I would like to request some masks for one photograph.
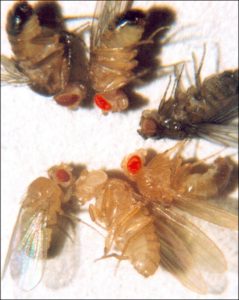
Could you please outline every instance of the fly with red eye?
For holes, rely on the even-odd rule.
[[[64,164],[51,167],[48,171],[48,177],[39,177],[30,184],[24,197],[12,235],[3,270],[3,278],[9,266],[12,278],[22,290],[28,291],[36,287],[42,279],[48,260],[48,253],[52,246],[52,242],[59,236],[59,230],[66,238],[69,237],[72,243],[73,241],[67,230],[74,229],[77,221],[81,221],[72,212],[70,201],[71,201],[73,193],[75,178],[72,173],[73,169],[71,165]],[[64,228],[61,227],[64,223]]]
[[[140,47],[144,45],[154,44],[154,38],[159,31],[166,31],[166,27],[162,25],[154,29],[154,32],[146,35],[146,28],[149,24],[149,12],[145,13],[138,9],[131,9],[132,1],[97,1],[94,17],[92,24],[91,31],[90,58],[89,69],[91,84],[95,93],[94,98],[95,105],[105,114],[109,112],[120,112],[126,110],[130,104],[128,96],[123,89],[138,78],[146,74],[146,70],[136,72],[135,69],[139,66],[138,56]]]

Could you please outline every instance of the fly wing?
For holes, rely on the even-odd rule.
[[[20,288],[27,291],[33,289],[40,281],[42,277],[47,256],[48,240],[47,232],[45,226],[46,221],[43,213],[41,212],[31,215],[28,214],[22,209],[19,214],[11,239],[3,271],[3,277],[9,263],[11,275]]]
[[[29,78],[27,77],[17,69],[16,65],[14,60],[7,57],[3,55],[1,55],[1,85],[7,84],[16,85],[25,85],[30,83]]]
[[[195,264],[193,258],[191,254],[184,243],[171,229],[167,224],[158,219],[155,224],[156,224],[157,232],[159,236],[160,242],[160,252],[161,262],[162,266],[176,277],[184,285],[188,288],[198,293],[205,294],[207,291],[207,286],[199,270],[195,268]]]
[[[188,250],[192,256],[195,263],[199,269],[210,272],[217,272],[221,273],[226,271],[226,262],[223,254],[213,241],[209,238],[196,226],[192,223],[186,218],[180,215],[179,211],[173,207],[168,208],[170,209],[162,209],[161,213],[163,216],[163,220],[165,224],[170,227],[173,232],[181,239]]]
[[[205,199],[195,198],[177,197],[176,201],[174,203],[175,206],[183,211],[217,225],[228,228],[234,230],[238,230],[238,216],[218,206],[214,200],[214,203],[210,202],[210,199],[206,200]]]
[[[226,101],[228,104],[218,111],[216,115],[211,117],[210,119],[205,120],[205,123],[191,125],[196,132],[198,136],[212,141],[221,144],[228,146],[235,147],[238,145],[238,94],[232,96]]]
[[[100,47],[101,43],[101,38],[104,33],[108,28],[110,23],[111,22],[120,14],[124,12],[130,6],[132,1],[124,1],[121,0],[117,1],[97,1],[92,24],[91,33],[91,51],[95,48]]]

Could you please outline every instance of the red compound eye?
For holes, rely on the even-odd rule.
[[[57,179],[61,182],[68,182],[70,180],[70,176],[68,172],[67,173],[64,169],[60,169],[58,170],[57,170],[55,174]]]
[[[101,95],[97,94],[96,94],[94,98],[94,101],[97,106],[104,111],[110,111],[112,108],[111,104],[103,97]]]
[[[129,172],[130,173],[135,174],[141,169],[142,165],[142,161],[140,157],[136,155],[133,156],[128,160],[127,165],[127,169]]]

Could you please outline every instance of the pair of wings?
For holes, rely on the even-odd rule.
[[[54,234],[53,233],[53,228],[46,228],[47,224],[49,224],[46,214],[42,211],[38,211],[33,214],[26,213],[25,209],[21,208],[13,231],[2,273],[2,279],[9,267],[11,275],[19,288],[24,291],[30,291],[38,285],[44,274],[47,286],[53,288],[58,288],[67,284],[70,282],[76,270],[77,264],[75,249],[75,245],[72,238],[75,240],[75,230],[71,220],[63,216],[59,216],[57,226],[54,227]],[[50,259],[57,255],[60,255],[61,259]],[[67,272],[60,272],[63,268],[67,269]]]
[[[220,110],[217,115],[212,118],[207,120],[207,122],[199,124],[193,124],[192,127],[196,132],[198,136],[211,141],[228,146],[233,147],[238,147],[238,108],[239,94],[233,96],[229,98],[227,106]]]
[[[213,241],[196,226],[186,218],[174,207],[164,208],[158,205],[154,209],[154,214],[156,218],[156,231],[160,240],[160,251],[161,263],[164,268],[175,276],[183,285],[197,293],[204,294],[208,292],[208,286],[211,284],[206,282],[203,276],[204,272],[219,273],[226,271],[227,265],[223,254]]]
[[[208,285],[205,281],[202,275],[202,271],[213,273],[220,273],[226,271],[226,263],[223,254],[213,241],[196,226],[185,217],[185,213],[202,219],[217,225],[234,230],[238,230],[238,216],[228,208],[226,210],[227,200],[225,198],[222,204],[222,199],[206,199],[189,195],[178,195],[172,205],[168,208],[163,206],[157,202],[150,202],[150,210],[155,218],[156,230],[160,239],[160,249],[161,262],[164,267],[181,281],[185,286],[198,293],[206,293],[208,289]],[[148,163],[147,167],[153,168],[155,173],[162,174],[162,155],[157,155]]]
[[[131,6],[133,1],[126,1],[121,0],[117,1],[97,1],[92,23],[91,26],[91,49],[95,48],[100,47],[101,43],[101,38],[105,31],[108,27],[111,21],[115,19],[119,15],[127,10]],[[30,83],[28,78],[16,67],[16,63],[14,59],[1,55],[1,84],[22,85],[27,85]]]

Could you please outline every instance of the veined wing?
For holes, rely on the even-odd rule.
[[[162,220],[161,222],[165,223],[177,236],[183,243],[193,258],[194,263],[200,269],[210,272],[216,272],[221,273],[226,271],[227,267],[225,259],[223,254],[214,242],[196,226],[186,218],[180,214],[180,212],[175,207],[171,207],[167,209],[158,207],[157,213],[161,216]]]
[[[221,208],[214,203],[210,203],[210,199],[205,200],[205,199],[196,198],[192,197],[191,198],[184,196],[178,196],[174,203],[174,205],[183,211],[217,225],[228,228],[234,230],[238,230],[238,216]]]
[[[24,209],[21,209],[16,223],[14,229],[11,239],[5,263],[3,271],[3,277],[9,264],[11,275],[21,289],[26,290],[31,290],[39,283],[42,277],[47,256],[48,242],[49,238],[46,226],[45,215],[41,212],[30,215],[26,213]]]
[[[183,285],[192,290],[198,293],[205,294],[207,291],[207,286],[199,270],[195,268],[195,264],[193,258],[191,254],[184,243],[171,229],[168,225],[159,219],[157,219],[155,223],[159,237],[160,241],[160,252],[161,262],[162,266],[180,280]]]
[[[228,104],[218,111],[216,115],[207,120],[203,123],[195,124],[192,125],[194,129],[197,132],[198,136],[212,141],[221,144],[232,147],[238,147],[238,100],[239,94],[234,95],[227,99]]]
[[[22,85],[29,84],[29,78],[27,77],[16,68],[15,61],[3,55],[1,55],[1,85],[7,84],[16,85]]]
[[[97,1],[92,24],[91,33],[91,51],[95,48],[100,47],[101,42],[101,38],[103,34],[108,28],[109,24],[120,14],[127,10],[131,4],[132,1],[126,1],[120,0],[118,1]]]

